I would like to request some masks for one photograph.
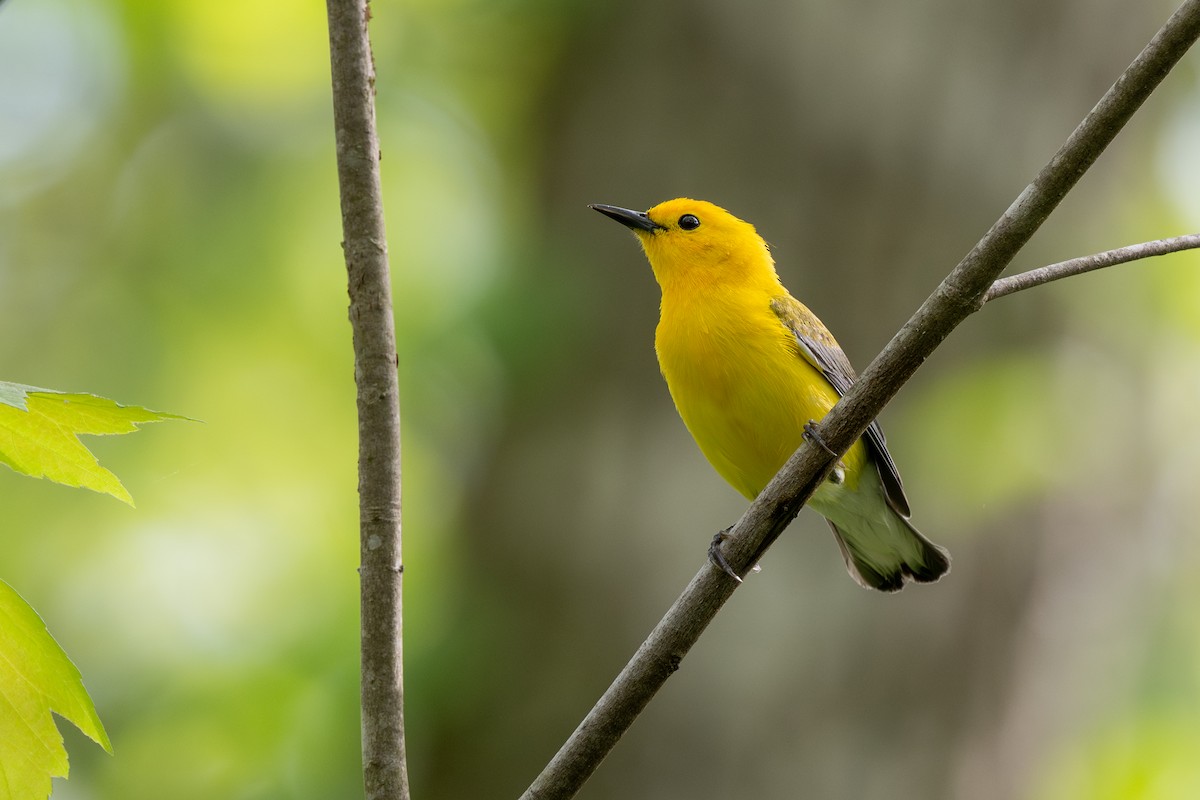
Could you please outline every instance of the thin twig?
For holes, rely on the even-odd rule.
[[[1200,248],[1200,233],[1136,244],[1056,263],[997,280],[984,295],[983,302],[988,302],[1022,290],[1072,276],[1107,267],[1162,255]]]
[[[981,306],[984,293],[1200,34],[1200,0],[1186,0],[1077,128],[1042,171],[860,376],[859,380],[818,426],[819,437],[836,453],[845,452],[919,366],[957,325]],[[601,698],[523,796],[523,800],[562,800],[575,794],[682,660],[723,604],[740,584],[706,562]],[[805,444],[791,457],[729,533],[724,555],[739,575],[744,575],[792,520],[835,460],[821,448]]]
[[[374,109],[374,73],[367,26],[369,15],[366,0],[328,0],[334,116],[345,255],[350,299],[349,315],[353,333],[359,426],[361,701],[364,786],[368,800],[407,800],[409,793],[405,756],[401,635],[402,587],[399,417],[395,337],[379,169],[379,148]]]

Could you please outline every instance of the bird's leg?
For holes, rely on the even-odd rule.
[[[732,525],[717,533],[712,540],[708,552],[709,561],[716,567],[735,580],[736,582],[741,583],[742,579],[733,569],[723,554],[720,546],[728,539],[730,531],[735,527]]]
[[[837,454],[832,450],[817,431],[817,422],[810,420],[804,425],[803,432],[804,438],[815,443],[832,457],[836,457]],[[844,481],[844,466],[839,460],[829,474],[828,479],[831,483],[840,484]]]
[[[743,582],[742,578],[735,572],[723,554],[721,546],[728,538],[734,526],[733,524],[715,535],[709,547],[708,556],[711,563],[739,583]],[[760,564],[755,564],[750,571],[756,573],[761,572]]]
[[[837,453],[828,446],[821,435],[817,432],[817,422],[813,420],[809,420],[803,427],[803,434],[804,438],[816,444],[832,457],[836,457]]]

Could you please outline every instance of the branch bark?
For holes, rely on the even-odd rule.
[[[983,302],[989,302],[1016,292],[1068,277],[1107,267],[1152,257],[1193,249],[1200,248],[1200,233],[1141,243],[1068,260],[996,280],[984,295]]]
[[[1186,0],[1068,138],[1067,142],[865,370],[850,391],[821,422],[816,432],[834,453],[843,454],[922,363],[963,319],[982,307],[987,289],[1200,35],[1200,0]],[[523,800],[558,800],[573,797],[671,674],[739,584],[706,562],[614,681],[523,796]],[[730,531],[723,554],[739,575],[745,575],[793,519],[836,459],[822,448],[805,444],[794,454]]]
[[[366,0],[328,0],[333,104],[345,258],[350,299],[349,316],[352,327],[359,426],[359,454],[361,622],[361,701],[364,786],[368,800],[407,800],[409,793],[404,742],[401,628],[402,595],[400,453],[397,360],[379,166],[379,147],[374,110],[374,72],[367,25],[370,15]]]

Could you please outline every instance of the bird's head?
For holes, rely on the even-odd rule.
[[[595,203],[590,207],[630,228],[637,235],[663,292],[672,291],[675,287],[716,288],[727,286],[772,288],[778,286],[778,279],[766,244],[752,225],[709,202],[678,197],[659,204],[644,212]]]

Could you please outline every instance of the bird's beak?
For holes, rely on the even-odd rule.
[[[637,232],[641,231],[652,232],[663,228],[650,219],[645,212],[637,211],[605,204],[589,204],[589,207],[611,218]]]

